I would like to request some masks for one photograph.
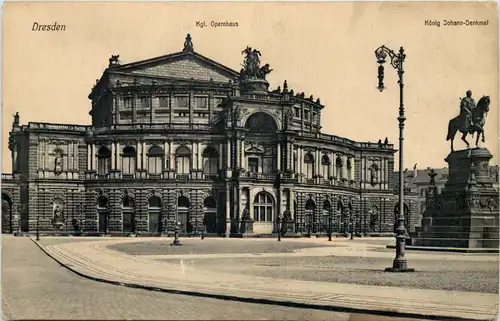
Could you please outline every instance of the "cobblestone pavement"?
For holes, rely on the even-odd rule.
[[[187,319],[208,320],[319,320],[360,321],[409,321],[418,319],[393,318],[373,315],[341,313],[309,309],[302,309],[260,304],[246,303],[155,292],[112,285],[87,280],[72,273],[45,255],[30,239],[22,237],[2,237],[2,318],[19,320],[54,319],[80,320],[84,319],[127,320],[148,320],[152,319],[163,320]]]
[[[392,266],[392,258],[361,257],[321,256],[310,256],[308,257],[260,257],[250,258],[240,257],[236,258],[192,259],[182,260],[182,264],[186,267],[191,266],[202,269],[234,274],[262,276],[283,279],[290,279],[368,285],[405,287],[423,289],[458,291],[471,292],[498,293],[499,262],[455,261],[451,262],[437,258],[433,260],[409,260],[409,266],[417,270],[413,273],[388,273],[383,271],[387,267]],[[180,263],[181,259],[168,259],[169,263]]]
[[[174,247],[170,246],[171,240],[131,243],[112,245],[108,248],[131,255],[148,255],[165,254],[169,255],[176,254],[218,254],[241,253],[289,253],[296,249],[314,248],[332,246],[325,244],[309,243],[288,241],[286,242],[278,242],[274,240],[264,241],[253,241],[237,239],[205,239],[202,241],[197,238],[186,238],[181,240],[183,246]]]

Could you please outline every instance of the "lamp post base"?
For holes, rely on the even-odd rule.
[[[415,272],[415,269],[413,268],[408,268],[406,259],[405,261],[394,261],[392,267],[389,267],[385,269],[385,272]]]
[[[173,241],[174,242],[169,245],[173,246],[181,246],[183,245],[179,242],[181,241],[177,239]]]

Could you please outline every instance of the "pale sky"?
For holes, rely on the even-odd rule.
[[[498,17],[496,3],[461,2],[453,3],[410,2],[402,3],[358,2],[218,3],[149,3],[113,2],[33,3],[4,3],[2,38],[2,172],[11,172],[11,156],[8,147],[8,133],[11,129],[14,112],[19,112],[21,123],[38,122],[90,124],[89,110],[92,102],[87,98],[91,88],[107,66],[110,54],[119,54],[123,64],[181,51],[186,33],[191,33],[195,51],[235,70],[239,70],[244,57],[239,53],[248,45],[262,52],[261,62],[269,64],[274,71],[267,77],[273,90],[287,78],[290,89],[320,98],[325,107],[322,112],[322,124],[324,132],[360,141],[375,142],[386,137],[398,147],[398,118],[399,95],[396,70],[386,64],[385,92],[377,91],[377,64],[373,50],[384,44],[394,50],[404,47],[407,54],[405,69],[405,101],[406,113],[404,167],[410,168],[417,162],[419,168],[447,166],[444,160],[451,148],[446,140],[448,121],[459,114],[459,99],[470,88],[476,101],[483,95],[491,95],[491,103],[486,125],[486,146],[494,156],[491,164],[498,163]],[[196,28],[196,20],[238,22],[238,27]],[[443,26],[443,20],[488,20],[488,26]],[[60,32],[32,31],[34,21],[40,24],[65,24],[67,30]],[[425,20],[440,20],[441,27],[425,26]],[[466,148],[456,135],[455,149]]]

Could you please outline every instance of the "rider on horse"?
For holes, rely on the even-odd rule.
[[[476,103],[474,99],[472,97],[472,92],[473,91],[469,90],[466,93],[466,97],[465,97],[461,99],[460,108],[460,132],[464,132],[468,131],[475,121],[472,117],[472,113],[473,111],[476,107]]]

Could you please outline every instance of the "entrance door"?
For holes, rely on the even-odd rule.
[[[128,212],[129,213],[125,212],[124,214],[123,212],[123,232],[132,232],[133,223],[132,220],[132,213]]]
[[[216,212],[205,212],[204,216],[203,225],[206,226],[206,232],[209,233],[217,233],[217,227],[216,216]]]
[[[158,212],[153,212],[149,213],[149,232],[156,233],[161,232],[160,229],[160,216]]]
[[[1,207],[2,213],[2,224],[1,229],[2,227],[2,233],[12,233],[12,216],[10,203],[6,200],[2,199],[2,209]]]
[[[179,228],[180,233],[186,233],[188,229],[188,213],[186,212],[179,212],[178,215],[178,219],[180,223]]]
[[[105,233],[106,231],[106,227],[107,221],[106,223],[107,217],[105,212],[99,212],[99,226],[98,226],[100,234],[101,233]]]

